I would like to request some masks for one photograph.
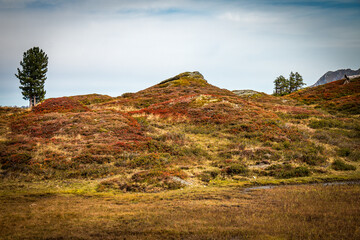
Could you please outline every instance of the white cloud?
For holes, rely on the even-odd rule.
[[[241,11],[237,10],[236,12],[234,11],[226,12],[221,15],[220,16],[221,19],[224,19],[244,24],[267,24],[265,25],[272,24],[277,24],[282,22],[280,21],[284,19],[278,17],[273,14],[268,14],[265,12],[256,12],[252,11],[250,12],[245,10],[241,10]]]

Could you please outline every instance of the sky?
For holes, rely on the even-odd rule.
[[[325,72],[348,68],[360,69],[360,0],[228,0],[74,0],[0,0],[0,106],[28,106],[28,101],[22,98],[19,81],[15,76],[24,52],[33,47],[40,47],[49,57],[47,79],[45,83],[46,98],[96,93],[118,96],[126,92],[137,92],[185,71],[200,71],[209,83],[230,90],[250,89],[272,94],[274,79],[280,75],[288,77],[291,71],[299,72],[308,86],[314,84]]]

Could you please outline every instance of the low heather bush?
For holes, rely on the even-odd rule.
[[[226,167],[225,168],[225,173],[232,176],[233,175],[246,174],[248,172],[248,168],[245,166],[241,164],[235,163],[234,163]]]
[[[303,166],[300,166],[295,168],[289,164],[285,164],[281,165],[280,164],[276,164],[271,166],[266,169],[268,171],[266,174],[266,175],[273,176],[277,178],[283,178],[302,177],[308,176],[312,173],[310,171],[307,167]]]
[[[333,169],[337,171],[343,171],[356,170],[356,167],[352,165],[348,164],[341,160],[338,159],[334,161],[331,166],[332,166]]]

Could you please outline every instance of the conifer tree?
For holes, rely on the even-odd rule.
[[[276,95],[281,95],[285,94],[285,93],[287,90],[287,81],[281,74],[280,76],[276,78],[274,82],[275,86],[274,93]]]
[[[284,77],[281,74],[280,79],[280,95],[285,95],[289,93],[289,80]]]
[[[46,91],[44,89],[44,85],[46,78],[47,80],[46,74],[48,70],[48,58],[44,51],[38,47],[34,47],[23,53],[23,59],[20,63],[22,70],[17,68],[18,73],[14,75],[20,80],[21,87],[18,88],[22,89],[23,99],[29,100],[29,106],[30,108],[34,106],[45,98]]]
[[[303,79],[301,75],[297,72],[294,74],[295,80],[295,91],[299,90],[300,89],[305,85],[306,85],[303,81]]]
[[[289,86],[288,93],[291,93],[295,91],[296,89],[296,84],[295,75],[292,71],[289,76],[289,78],[288,82]]]
[[[272,94],[276,95],[279,95],[280,91],[280,80],[278,76],[274,81],[274,86],[275,84],[274,89],[274,93]]]

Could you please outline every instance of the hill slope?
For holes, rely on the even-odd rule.
[[[1,125],[1,135],[0,150],[2,177],[14,176],[27,179],[63,179],[74,178],[99,179],[98,192],[113,189],[121,191],[136,191],[155,192],[167,189],[176,189],[187,185],[218,184],[235,181],[249,181],[255,176],[259,179],[278,179],[298,177],[318,176],[337,173],[330,167],[333,160],[337,159],[355,164],[359,157],[359,136],[356,132],[359,128],[359,119],[350,116],[338,118],[312,107],[301,104],[296,99],[302,100],[294,94],[289,97],[275,97],[262,93],[237,95],[232,92],[209,84],[199,72],[186,72],[170,78],[137,93],[129,93],[117,98],[99,95],[89,95],[48,99],[30,111],[21,111],[3,108],[0,113],[8,120]],[[307,90],[303,90],[299,96],[303,96]]]
[[[219,88],[208,83],[204,78],[199,72],[185,72],[168,79],[161,82],[160,83],[136,93],[125,93],[120,97],[113,101],[105,103],[102,107],[112,107],[118,109],[124,110],[128,110],[128,108],[135,109],[141,109],[145,107],[149,107],[150,105],[171,100],[177,98],[184,96],[200,94],[207,94],[229,96],[233,96],[234,95],[231,91]]]
[[[289,97],[300,101],[306,104],[314,104],[318,107],[320,107],[333,113],[340,112],[345,113],[356,114],[360,114],[360,79],[357,79],[346,84],[344,79],[337,81],[311,88],[307,88],[297,92],[290,94]]]

